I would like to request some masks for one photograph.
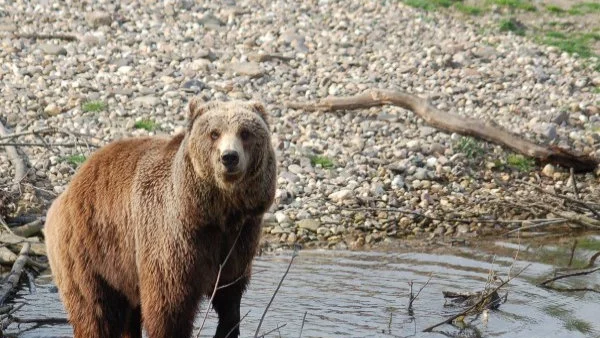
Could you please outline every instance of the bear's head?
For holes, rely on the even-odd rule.
[[[266,165],[272,165],[266,162],[273,160],[269,157],[273,153],[266,113],[263,105],[257,102],[243,102],[237,101],[204,103],[194,98],[189,104],[188,129],[187,145],[194,170],[198,176],[204,179],[209,179],[213,178],[219,187],[228,190],[238,187],[241,182],[247,182],[257,175],[263,174]]]

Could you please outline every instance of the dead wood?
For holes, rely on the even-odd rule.
[[[599,164],[598,160],[582,154],[575,154],[568,150],[553,146],[545,147],[524,139],[505,130],[499,126],[447,112],[443,112],[430,105],[427,100],[411,94],[389,90],[372,89],[362,93],[347,97],[330,97],[314,102],[285,102],[288,108],[312,111],[329,111],[362,109],[387,105],[392,105],[407,109],[424,119],[427,124],[446,132],[455,132],[462,135],[475,137],[484,140],[506,147],[526,156],[534,158],[542,163],[552,163],[568,168],[573,168],[575,172],[589,172],[594,170]]]
[[[28,237],[39,234],[40,233],[44,225],[41,219],[39,219],[32,222],[19,226],[11,228],[13,234],[23,237]]]
[[[26,167],[22,159],[19,155],[16,147],[12,145],[6,145],[5,148],[7,154],[14,167],[15,173],[13,179],[13,188],[14,190],[26,175]],[[4,126],[0,120],[0,136],[4,137],[5,136],[10,135],[8,131]]]
[[[477,309],[483,305],[489,304],[490,300],[494,295],[498,296],[497,292],[503,287],[515,278],[517,277],[531,265],[529,264],[522,269],[513,276],[508,278],[496,287],[482,296],[480,300],[465,310],[443,321],[429,327],[423,330],[422,332],[430,332],[434,329],[442,325],[452,323],[455,319],[477,312]]]
[[[20,279],[23,269],[26,264],[28,258],[30,247],[30,243],[25,243],[21,249],[19,256],[13,265],[12,269],[9,275],[6,279],[4,283],[0,287],[0,305],[4,304],[10,294],[16,287]]]
[[[410,292],[409,297],[408,310],[409,312],[412,311],[412,305],[413,303],[417,298],[425,287],[428,285],[432,278],[432,275],[430,275],[428,279],[424,285],[418,290],[416,295],[413,294],[413,281],[411,281],[409,282]]]
[[[5,247],[0,247],[0,264],[7,265],[13,265],[17,258],[17,255],[7,248]]]
[[[3,245],[13,246],[21,248],[28,243],[30,246],[30,251],[34,254],[40,256],[45,256],[47,255],[45,247],[43,243],[36,242],[35,240],[29,239],[9,233],[0,233],[0,243],[5,244]]]

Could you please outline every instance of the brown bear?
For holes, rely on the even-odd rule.
[[[87,160],[73,178],[68,188],[54,202],[48,212],[46,226],[46,240],[51,269],[74,330],[75,338],[109,337],[141,337],[142,324],[150,338],[190,337],[198,304],[203,297],[209,298],[215,286],[220,265],[231,250],[229,258],[222,268],[218,289],[211,303],[219,318],[215,337],[239,337],[240,301],[250,277],[251,264],[258,247],[263,215],[274,200],[276,180],[276,164],[264,108],[260,103],[220,102],[202,104],[193,99],[189,106],[189,121],[185,132],[171,138],[149,137],[120,140],[103,147]]]

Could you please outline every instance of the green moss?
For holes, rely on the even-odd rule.
[[[499,26],[501,32],[510,31],[516,34],[521,36],[525,35],[525,26],[515,19],[514,18],[510,18],[508,19],[504,19],[500,21],[500,25]]]
[[[332,160],[325,156],[320,156],[316,155],[310,157],[311,164],[314,166],[319,165],[323,168],[327,168],[326,169],[334,167],[334,163]]]
[[[535,161],[532,159],[519,154],[509,154],[507,157],[507,161],[506,161],[508,165],[522,172],[529,172],[535,165]]]
[[[82,109],[84,112],[97,112],[105,110],[107,108],[107,104],[101,101],[88,101],[84,103],[83,102]]]
[[[139,129],[143,129],[149,131],[153,131],[157,129],[157,123],[152,120],[147,119],[138,121],[134,124],[134,128]]]
[[[458,152],[465,153],[466,157],[472,159],[483,155],[484,151],[482,143],[471,137],[461,137],[455,145],[454,147]]]
[[[71,155],[63,159],[66,161],[66,162],[75,166],[78,166],[85,162],[86,158],[85,156],[81,154],[76,154],[78,155]]]
[[[488,0],[488,3],[494,4],[499,6],[528,11],[536,11],[537,9],[530,1],[520,0]]]

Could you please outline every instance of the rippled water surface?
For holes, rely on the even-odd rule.
[[[505,278],[513,257],[496,256],[492,265],[492,255],[465,249],[452,255],[422,252],[396,253],[320,251],[300,251],[270,309],[260,331],[266,332],[284,324],[286,325],[268,336],[275,337],[299,337],[303,314],[307,312],[302,337],[488,337],[600,337],[600,294],[588,293],[560,293],[536,287],[535,283],[552,274],[553,266],[535,262],[520,276],[511,282],[508,288],[508,301],[495,311],[490,311],[486,319],[482,317],[462,328],[448,325],[440,326],[435,333],[421,333],[423,329],[457,312],[456,308],[445,308],[441,290],[474,291],[483,289],[492,266],[501,278]],[[242,314],[251,311],[241,324],[243,337],[253,336],[263,311],[287,266],[292,253],[284,252],[279,254],[269,254],[256,258],[252,283],[242,302]],[[27,289],[20,292],[15,302],[27,304],[16,314],[21,318],[64,317],[65,313],[53,285],[39,277],[34,295]],[[10,332],[21,337],[72,337],[72,331],[68,325],[50,325],[34,328],[23,324],[18,328],[12,324]],[[407,310],[409,289],[407,283],[414,280],[415,291],[426,282],[431,273],[432,278],[414,303],[412,315]],[[571,279],[568,283],[581,283],[598,288],[600,284],[599,272],[581,279]],[[216,317],[210,315],[201,337],[211,337],[214,332]],[[513,274],[530,262],[518,261],[513,268]],[[203,315],[198,315],[197,326],[199,327]]]

